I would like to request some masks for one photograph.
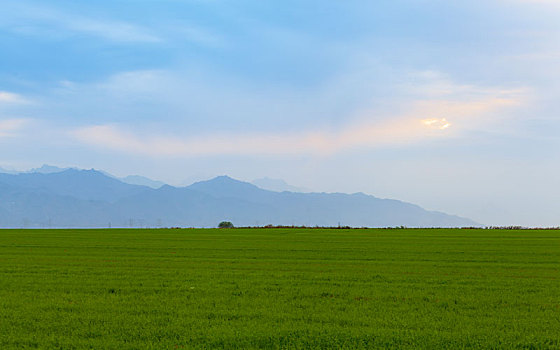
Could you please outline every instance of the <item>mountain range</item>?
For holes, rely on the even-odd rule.
[[[221,221],[231,221],[237,226],[291,225],[322,226],[385,227],[403,226],[412,227],[446,227],[481,226],[472,220],[439,212],[425,210],[416,205],[392,199],[382,199],[364,194],[279,192],[262,189],[253,184],[236,180],[226,176],[221,176],[184,187],[175,187],[158,183],[143,177],[131,177],[137,184],[127,183],[98,170],[54,169],[50,167],[22,173],[0,173],[0,227],[24,227],[29,228],[56,227],[215,227]]]
[[[304,188],[293,186],[287,183],[281,179],[274,179],[266,177],[262,178],[256,179],[250,182],[261,189],[278,192],[282,192],[286,191],[291,192],[313,192]]]
[[[150,187],[154,188],[158,188],[166,184],[160,181],[153,180],[149,178],[143,176],[137,175],[131,175],[124,177],[120,178],[106,172],[100,171],[103,175],[117,179],[125,183],[130,184],[141,185]],[[75,168],[62,168],[45,164],[38,168],[33,168],[29,170],[25,171],[19,171],[15,170],[7,169],[0,167],[0,173],[13,174],[13,175],[20,174],[40,173],[44,174],[48,174],[57,173],[72,169],[79,170]]]

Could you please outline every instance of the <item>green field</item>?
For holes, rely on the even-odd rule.
[[[229,229],[221,230],[175,229],[107,230],[0,230],[0,349],[22,348],[101,349],[280,348],[309,349],[341,348],[486,349],[560,349],[560,231],[452,230],[445,229],[421,230],[396,229],[344,230],[312,229]]]

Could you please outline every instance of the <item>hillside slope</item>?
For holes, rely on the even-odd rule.
[[[267,224],[280,225],[383,227],[393,226],[424,227],[444,227],[475,226],[479,224],[468,219],[439,212],[427,211],[416,205],[391,199],[382,199],[363,194],[274,192],[262,189],[254,185],[224,176],[196,183],[187,187],[174,187],[166,185],[156,189],[145,186],[127,184],[94,170],[81,170],[69,169],[58,173],[0,174],[0,227],[115,227],[157,227],[164,226],[215,227],[221,220],[228,220],[239,226],[262,226]]]

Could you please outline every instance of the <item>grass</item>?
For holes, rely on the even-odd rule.
[[[410,230],[234,229],[220,230],[113,229],[109,230],[0,230],[0,348],[121,349],[264,348],[323,349],[328,348],[499,349],[560,349],[560,231],[415,229]]]

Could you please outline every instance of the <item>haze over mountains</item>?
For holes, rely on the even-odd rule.
[[[477,222],[464,218],[426,210],[418,206],[396,200],[378,198],[364,194],[276,192],[259,188],[253,184],[236,180],[226,176],[220,176],[211,180],[198,182],[186,187],[174,187],[139,176],[130,176],[120,180],[101,171],[91,170],[66,169],[44,166],[29,172],[17,173],[0,173],[0,227],[169,227],[173,226],[190,227],[214,227],[222,220],[232,221],[236,226],[291,225],[323,226],[386,227],[400,226],[415,227],[443,227],[478,226]],[[267,181],[272,184],[283,185],[279,182]]]
[[[252,184],[262,189],[279,192],[289,191],[290,192],[311,192],[310,190],[290,185],[281,179],[276,179],[266,177],[257,179],[251,181]]]

